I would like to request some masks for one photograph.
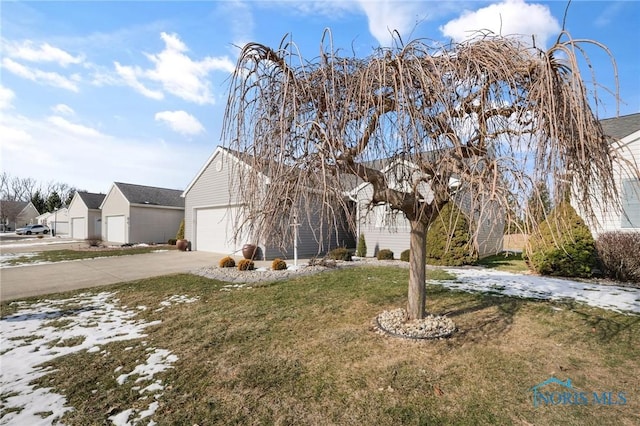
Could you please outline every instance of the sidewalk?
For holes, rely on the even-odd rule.
[[[105,285],[176,273],[186,273],[201,267],[214,266],[222,256],[214,253],[202,252],[182,252],[173,250],[165,252],[120,256],[113,257],[4,268],[0,269],[0,301],[4,301]]]

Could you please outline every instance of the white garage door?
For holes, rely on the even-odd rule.
[[[72,233],[71,237],[75,239],[87,239],[86,230],[86,223],[85,218],[71,218],[71,233]]]
[[[200,209],[196,210],[195,219],[195,250],[213,252],[227,254],[231,254],[241,248],[243,244],[241,240],[236,245],[233,241],[233,234],[234,218],[237,213],[237,208],[225,208],[214,208]]]
[[[126,243],[125,236],[125,216],[106,216],[107,232],[107,241],[117,243]]]

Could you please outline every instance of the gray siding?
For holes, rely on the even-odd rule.
[[[195,239],[194,229],[195,210],[201,208],[232,206],[239,204],[234,189],[234,183],[231,177],[233,166],[231,157],[223,151],[218,149],[207,162],[201,173],[190,186],[185,194],[185,209],[184,213],[185,223],[185,239],[192,241]]]
[[[195,241],[195,218],[197,209],[220,207],[232,207],[239,206],[241,202],[238,197],[235,189],[238,184],[233,175],[238,159],[221,149],[217,149],[207,161],[201,171],[191,183],[185,192],[185,239]],[[345,229],[340,229],[337,234],[328,223],[323,227],[319,227],[320,219],[318,214],[311,213],[309,218],[305,213],[300,219],[301,224],[298,230],[298,257],[303,258],[316,256],[322,254],[335,247],[344,245],[354,247],[354,236]],[[264,241],[257,242],[261,247],[266,258],[271,259],[278,257],[290,259],[294,257],[293,236],[291,242],[283,249],[272,242]],[[221,237],[233,235],[233,229],[221,230]],[[337,223],[347,222],[338,218]],[[324,232],[322,236],[319,235],[321,228]]]
[[[130,237],[130,229],[129,222],[130,218],[129,203],[115,185],[113,185],[104,200],[101,208],[102,224],[102,234],[106,239],[108,234],[107,229],[107,222],[106,218],[109,216],[125,216],[125,242],[127,243],[131,242]]]
[[[132,206],[130,210],[129,235],[129,243],[165,243],[171,238],[175,238],[181,221],[185,215],[183,209],[140,206]]]
[[[396,258],[400,257],[401,252],[410,248],[410,223],[401,212],[393,214],[386,206],[376,206],[372,208],[367,208],[368,202],[372,196],[370,186],[366,186],[358,192],[358,233],[364,235],[367,247],[367,256],[376,256],[379,249],[389,249],[393,251]],[[504,218],[496,204],[487,203],[479,209],[473,208],[471,197],[464,197],[456,201],[456,205],[469,216],[473,210],[479,210],[483,214],[475,213],[471,232],[475,235],[474,244],[480,258],[486,257],[501,252],[503,245]]]

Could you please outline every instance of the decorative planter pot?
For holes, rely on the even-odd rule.
[[[188,247],[188,240],[184,239],[178,239],[176,242],[176,247],[181,251],[186,251]]]
[[[256,245],[252,244],[245,244],[242,249],[242,253],[244,258],[253,260],[255,256],[256,256],[258,252],[258,248]]]

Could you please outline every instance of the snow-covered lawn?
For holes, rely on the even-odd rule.
[[[567,279],[518,274],[490,269],[474,268],[451,268],[446,271],[458,277],[454,280],[448,281],[432,281],[431,284],[439,284],[452,289],[474,292],[492,292],[507,296],[553,300],[572,299],[588,305],[618,312],[629,312],[640,313],[640,289],[613,285],[603,285],[574,281]]]
[[[23,302],[13,302],[21,308],[14,314],[3,318],[0,322],[2,341],[0,356],[1,373],[0,377],[1,401],[0,424],[23,425],[54,425],[62,415],[73,408],[66,405],[65,397],[47,388],[36,388],[29,383],[51,371],[42,367],[44,363],[68,354],[81,351],[96,352],[105,357],[111,356],[102,346],[111,342],[145,338],[144,329],[159,322],[146,322],[136,319],[137,312],[148,308],[140,305],[134,309],[121,307],[115,293],[103,292],[98,294],[84,293],[73,298],[60,300],[42,300],[30,305]],[[154,375],[169,368],[178,358],[168,350],[150,347],[145,349],[148,355],[146,361],[129,371],[113,371],[117,376],[117,382],[121,385],[131,380],[143,399],[150,401],[147,409],[139,411],[128,409],[109,417],[111,421],[118,425],[132,424],[152,415],[158,405],[157,400],[161,397],[164,387],[161,381],[154,379]],[[164,308],[179,303],[192,303],[199,299],[181,295],[175,295],[160,304]],[[146,346],[146,341],[139,343]]]

